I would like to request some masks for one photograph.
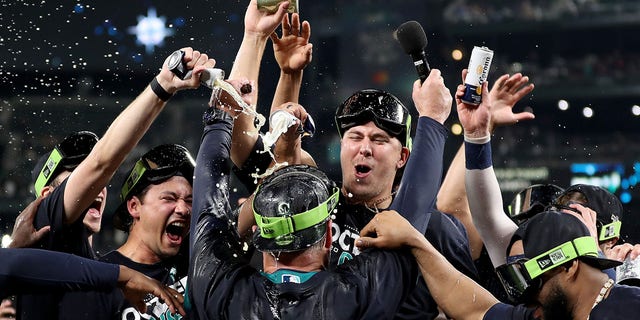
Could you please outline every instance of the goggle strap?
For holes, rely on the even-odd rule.
[[[334,188],[334,192],[328,199],[318,206],[304,212],[289,216],[279,217],[266,217],[259,214],[253,209],[255,220],[260,229],[261,235],[263,238],[272,239],[284,235],[290,234],[316,225],[324,221],[334,209],[337,204],[340,192],[340,188]]]
[[[42,190],[49,182],[53,176],[53,174],[61,163],[64,156],[60,150],[56,146],[52,151],[50,155],[47,159],[34,184],[34,188],[36,192],[36,197],[38,197]]]
[[[580,256],[598,256],[598,247],[594,239],[589,236],[584,236],[564,243],[533,258],[525,262],[524,266],[529,275],[530,279],[534,279],[544,273],[552,269],[576,258]]]
[[[600,231],[599,237],[599,241],[605,241],[620,236],[621,225],[621,221],[618,220],[606,225],[603,225]]]
[[[136,163],[133,169],[130,174],[125,181],[121,190],[121,200],[124,201],[128,198],[127,197],[131,191],[137,184],[147,170],[147,165],[145,165],[144,160],[140,158]]]
[[[406,130],[406,134],[405,145],[408,149],[410,151],[412,150],[412,146],[411,127],[412,119],[410,114],[408,113],[407,112]]]

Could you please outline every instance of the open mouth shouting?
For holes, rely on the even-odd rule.
[[[101,211],[102,206],[104,199],[100,197],[98,198],[97,198],[92,202],[87,210],[87,214],[91,216],[96,218],[100,218],[102,214]]]
[[[355,174],[356,178],[361,179],[363,179],[370,175],[372,169],[371,168],[371,167],[365,164],[359,164],[355,166]]]
[[[189,226],[187,222],[181,221],[174,221],[169,224],[165,229],[165,233],[172,244],[179,246],[182,242],[189,230]]]

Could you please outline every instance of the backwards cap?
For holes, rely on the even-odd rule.
[[[73,171],[88,155],[98,141],[98,137],[95,133],[88,131],[79,131],[66,136],[63,141],[56,145],[53,150],[39,158],[32,172],[32,178],[34,185],[35,194],[38,196],[43,188],[51,183],[51,182],[61,171]]]
[[[511,300],[518,303],[531,300],[542,285],[541,275],[566,263],[577,259],[595,268],[602,270],[617,267],[621,262],[598,257],[598,246],[595,240],[590,234],[583,222],[569,214],[553,210],[543,212],[534,216],[518,227],[510,243],[522,239],[524,251],[524,258],[498,267],[496,271]]]
[[[114,226],[119,229],[124,231],[128,231],[132,218],[127,209],[127,201],[151,184],[158,184],[163,182],[174,176],[184,176],[192,186],[195,162],[188,150],[183,146],[176,144],[164,144],[156,147],[147,152],[138,160],[130,171],[122,186],[120,197],[121,202],[114,215]]]
[[[339,188],[321,171],[313,167],[302,165],[293,165],[278,170],[262,182],[256,191],[252,205],[255,218],[258,227],[252,240],[257,250],[269,252],[276,251],[289,252],[302,250],[316,244],[325,236],[327,228],[326,223],[338,202]]]
[[[601,187],[592,185],[580,184],[576,184],[568,188],[560,195],[556,201],[557,204],[567,206],[573,198],[571,194],[580,193],[586,201],[585,206],[595,211],[597,215],[597,229],[600,242],[608,240],[620,236],[621,222],[623,207],[619,199],[613,194]]]
[[[410,113],[397,97],[385,91],[374,89],[364,89],[355,93],[341,104],[336,111],[335,119],[340,136],[343,136],[344,132],[353,127],[359,125],[372,121],[381,129],[400,140],[403,146],[411,149],[411,139],[410,135],[411,121]]]

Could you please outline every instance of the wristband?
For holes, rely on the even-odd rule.
[[[157,77],[154,77],[150,84],[150,86],[153,92],[157,95],[160,100],[165,101],[169,100],[173,95],[165,90],[159,83],[157,80]]]
[[[492,159],[491,146],[490,142],[479,144],[466,141],[464,142],[465,150],[465,157],[466,169],[471,170],[477,169],[482,170],[488,168],[492,166]]]

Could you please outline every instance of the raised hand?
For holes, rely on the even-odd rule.
[[[511,125],[521,121],[535,119],[534,113],[528,112],[513,113],[513,108],[515,104],[528,94],[532,92],[535,84],[529,83],[529,78],[519,73],[512,75],[505,74],[496,81],[489,93],[492,103],[492,114],[490,126],[491,132],[496,126]]]
[[[257,0],[251,0],[246,11],[244,20],[245,28],[244,30],[246,34],[251,34],[265,38],[270,36],[281,22],[286,13],[286,11],[289,5],[289,1],[282,2],[276,12],[272,14],[258,10],[257,4]]]
[[[300,71],[306,67],[312,61],[312,49],[313,45],[309,42],[311,31],[310,25],[308,21],[304,21],[300,24],[300,19],[298,13],[293,13],[291,19],[290,23],[289,16],[285,14],[282,20],[282,36],[279,38],[276,32],[271,33],[270,37],[273,43],[274,54],[281,71],[288,74]]]
[[[488,92],[488,85],[485,81],[482,86],[482,103],[479,105],[474,105],[463,102],[461,99],[464,95],[465,87],[463,84],[458,85],[455,97],[457,106],[458,117],[464,129],[464,133],[465,137],[474,138],[481,138],[489,136],[490,132],[491,111],[491,98]]]
[[[439,69],[432,69],[424,83],[421,83],[420,80],[416,80],[413,87],[412,96],[413,101],[420,116],[428,116],[443,124],[450,114],[452,106],[452,101],[453,99],[449,90],[445,85]]]
[[[168,64],[169,56],[165,60],[159,75],[157,76],[157,80],[164,90],[171,94],[183,89],[192,88],[192,89],[200,87],[200,75],[205,68],[213,68],[216,63],[214,59],[209,59],[208,55],[192,49],[191,47],[180,48],[184,53],[183,61],[185,62],[187,70],[192,70],[192,74],[191,78],[184,80],[181,79],[169,70]]]

